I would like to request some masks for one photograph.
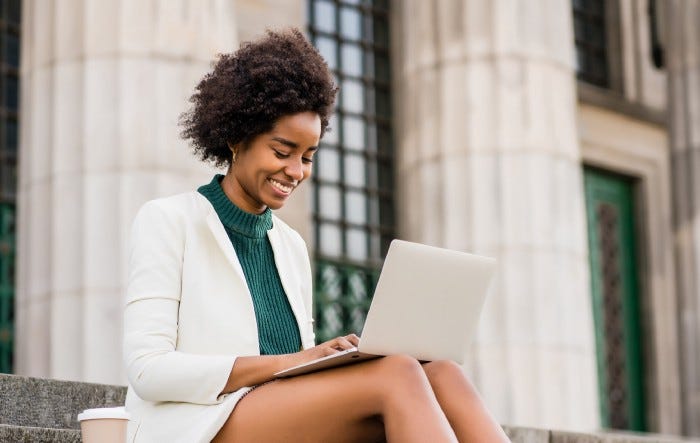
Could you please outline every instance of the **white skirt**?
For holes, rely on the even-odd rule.
[[[147,402],[139,399],[136,403],[140,406],[137,411],[130,407],[130,398],[138,398],[130,386],[127,393],[126,410],[132,415],[127,428],[127,442],[132,443],[209,443],[216,435],[229,417],[235,406],[242,398],[257,386],[242,388],[234,392],[222,395],[220,403],[209,405],[179,402]]]

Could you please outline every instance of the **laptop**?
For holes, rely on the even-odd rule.
[[[283,370],[274,374],[278,378],[289,377],[393,354],[408,354],[421,361],[449,359],[462,365],[475,330],[495,269],[495,260],[491,258],[399,240],[392,240],[379,278],[358,346],[338,353]]]

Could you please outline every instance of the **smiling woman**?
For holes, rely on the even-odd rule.
[[[128,429],[129,442],[286,442],[290,441],[327,442],[399,441],[404,442],[507,441],[506,436],[486,411],[471,384],[453,362],[437,361],[422,365],[412,357],[398,355],[282,380],[274,380],[278,371],[357,346],[359,338],[351,334],[316,345],[312,324],[312,275],[306,247],[300,236],[271,212],[283,206],[292,192],[311,175],[313,157],[326,128],[337,90],[325,61],[299,31],[269,32],[265,38],[243,45],[236,53],[222,55],[191,97],[192,107],[182,118],[183,136],[190,140],[200,158],[228,168],[225,175],[218,175],[195,192],[150,201],[139,210],[132,229],[124,336],[124,355],[129,384],[126,406],[132,417]]]

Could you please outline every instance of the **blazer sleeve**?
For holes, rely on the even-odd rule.
[[[129,275],[126,305],[124,315],[124,356],[127,376],[131,386],[140,398],[150,401],[173,401],[203,404],[216,404],[223,400],[220,394],[226,383],[236,358],[228,355],[201,355],[177,351],[178,316],[185,238],[185,224],[181,214],[165,207],[156,200],[146,203],[139,211],[133,223],[129,251]]]

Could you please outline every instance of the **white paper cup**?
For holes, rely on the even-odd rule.
[[[129,416],[124,407],[113,407],[111,408],[105,408],[87,409],[78,415],[78,420],[81,426],[82,441],[85,443],[124,443],[126,439],[126,432]]]

